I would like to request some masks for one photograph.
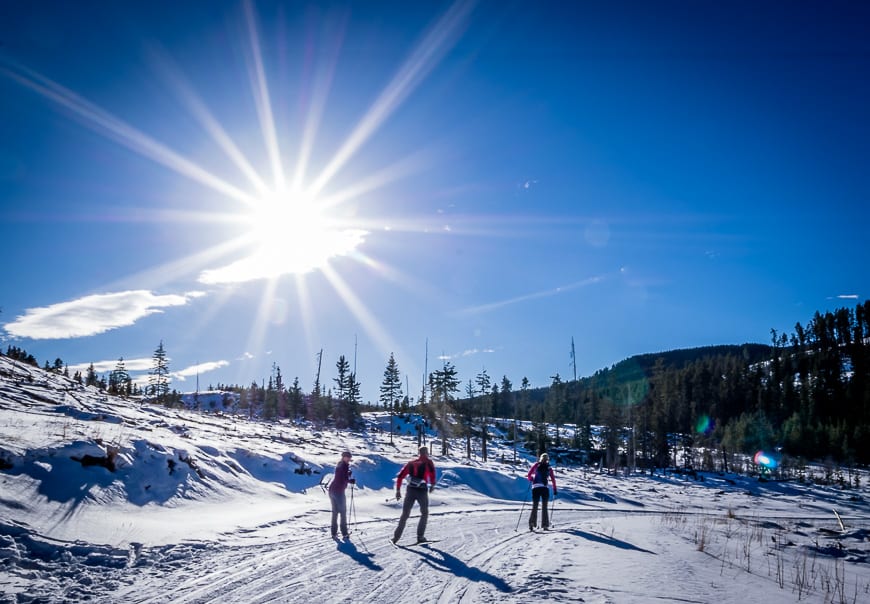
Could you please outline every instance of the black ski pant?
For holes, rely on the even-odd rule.
[[[417,539],[421,540],[425,538],[425,532],[428,516],[428,491],[426,487],[416,487],[408,486],[404,500],[402,513],[398,525],[395,530],[393,541],[398,542],[405,528],[406,523],[411,513],[413,507],[415,503],[419,503],[420,511],[420,518],[417,527]]]
[[[548,509],[549,493],[549,489],[545,486],[539,486],[532,489],[532,505],[531,514],[529,518],[529,525],[530,529],[535,528],[537,524],[537,514],[540,501],[543,503],[542,510],[542,521],[541,526],[545,529],[549,527],[549,513]]]

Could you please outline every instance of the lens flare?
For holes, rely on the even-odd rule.
[[[698,419],[696,423],[696,433],[708,435],[713,431],[714,427],[714,422],[706,415],[701,415]]]
[[[771,470],[776,468],[777,464],[776,460],[772,457],[762,451],[758,451],[753,458],[755,464],[767,469]]]

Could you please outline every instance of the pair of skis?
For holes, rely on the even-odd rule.
[[[393,541],[392,539],[389,539],[389,543],[395,547],[400,549],[415,546],[423,546],[439,542],[439,539],[428,539],[420,541],[416,541],[412,543],[404,545]]]

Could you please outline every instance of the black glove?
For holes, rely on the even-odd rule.
[[[401,491],[402,490],[398,489],[396,491],[396,498],[397,500],[401,500]]]
[[[356,482],[355,478],[350,478],[348,482],[349,482],[349,484],[355,485],[356,483]]]
[[[435,485],[431,485],[429,488],[429,493],[432,493],[434,491]]]

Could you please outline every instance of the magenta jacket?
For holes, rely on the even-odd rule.
[[[540,477],[538,471],[539,462],[536,462],[531,468],[527,475],[527,479],[533,483],[532,488],[543,487],[547,487],[546,481],[546,477]],[[548,470],[548,474],[553,486],[553,493],[557,494],[557,487],[553,470],[551,465]]]

